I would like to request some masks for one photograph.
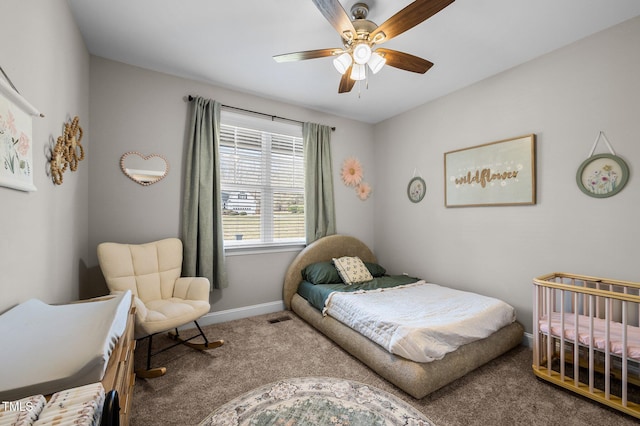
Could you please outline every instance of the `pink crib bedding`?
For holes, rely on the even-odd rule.
[[[627,357],[640,361],[640,327],[627,325]],[[610,324],[610,352],[621,356],[623,352],[622,324],[617,322],[612,321]],[[598,318],[594,318],[593,333],[594,347],[604,351],[606,347],[605,327],[606,321]],[[589,316],[578,315],[578,342],[586,346],[590,345]],[[571,313],[564,313],[564,338],[571,341],[576,341],[575,330],[575,314]],[[562,327],[560,313],[553,312],[551,318],[551,334],[560,338]],[[549,325],[547,316],[543,316],[539,321],[540,331],[546,334],[549,333]]]

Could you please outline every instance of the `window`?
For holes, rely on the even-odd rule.
[[[225,247],[253,247],[305,243],[304,211],[304,163],[301,125],[273,121],[269,119],[222,109],[221,115],[220,158],[220,169],[222,204],[222,217]]]

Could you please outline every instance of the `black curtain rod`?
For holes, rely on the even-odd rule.
[[[222,104],[222,106],[226,108],[235,110],[264,116],[269,117],[273,120],[277,119],[282,120],[303,124],[302,121],[281,117],[264,113],[259,112],[241,108],[231,106]],[[188,99],[189,102],[194,101],[195,97],[189,94]],[[331,127],[331,131],[335,131],[336,127]]]

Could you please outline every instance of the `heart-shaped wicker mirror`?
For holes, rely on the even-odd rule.
[[[158,182],[168,175],[169,165],[166,159],[162,156],[157,154],[153,154],[146,156],[138,152],[128,152],[122,155],[120,163],[123,173],[131,179],[140,185],[147,186]]]

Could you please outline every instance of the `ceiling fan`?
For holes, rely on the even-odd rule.
[[[369,9],[366,3],[356,3],[351,7],[352,20],[338,0],[312,0],[323,15],[342,37],[343,48],[324,49],[304,51],[278,55],[272,57],[278,62],[288,62],[334,56],[334,66],[342,75],[338,91],[340,93],[350,92],[356,81],[366,79],[366,64],[375,75],[385,64],[400,69],[423,74],[433,66],[431,62],[413,55],[377,46],[397,36],[419,24],[451,4],[455,0],[416,0],[398,12],[379,26],[366,19]]]

